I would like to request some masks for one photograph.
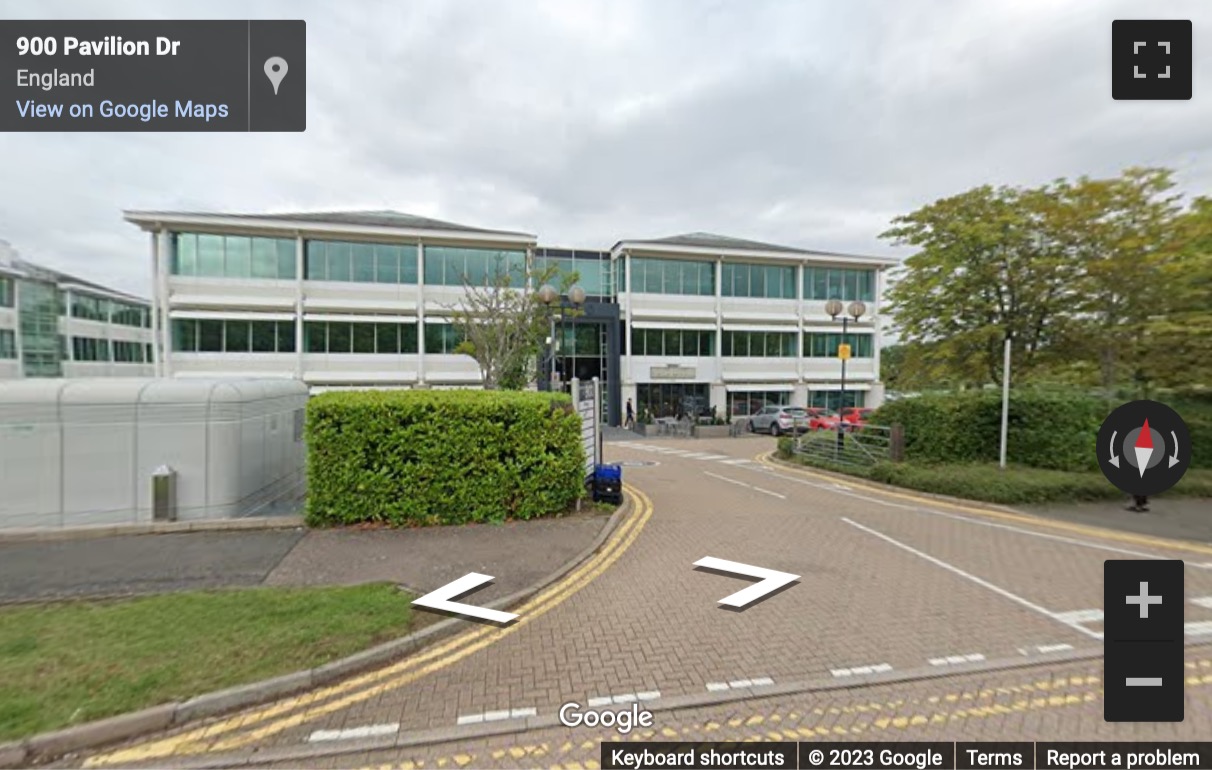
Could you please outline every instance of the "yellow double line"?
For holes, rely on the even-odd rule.
[[[211,724],[147,743],[91,757],[84,763],[85,767],[120,765],[172,756],[228,751],[245,746],[398,688],[452,665],[521,629],[569,599],[595,579],[619,559],[635,540],[653,513],[652,501],[636,488],[626,486],[636,508],[597,554],[557,583],[532,599],[515,611],[520,617],[514,624],[503,628],[480,628],[405,660],[337,684],[315,690]]]

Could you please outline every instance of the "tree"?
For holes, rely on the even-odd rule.
[[[535,363],[543,351],[543,343],[547,335],[550,310],[538,299],[537,290],[543,284],[558,280],[562,291],[576,281],[576,274],[561,276],[555,265],[534,271],[499,258],[494,267],[479,284],[463,276],[463,296],[458,307],[451,308],[451,323],[463,339],[454,351],[472,357],[479,365],[484,389],[522,389],[535,380]]]
[[[893,227],[882,235],[900,245],[914,245],[920,250],[905,261],[896,282],[888,294],[889,309],[907,346],[906,364],[928,346],[933,378],[974,385],[1000,381],[1004,340],[1010,339],[1015,350],[1016,375],[1028,374],[1038,363],[1063,319],[1065,288],[1077,272],[1049,238],[1044,225],[1052,203],[1041,191],[985,186],[935,202],[893,221]]]

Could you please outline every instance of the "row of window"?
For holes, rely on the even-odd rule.
[[[736,263],[723,263],[722,268],[722,279],[721,292],[723,296],[787,299],[796,299],[795,278],[795,268],[791,266],[782,266]]]
[[[708,296],[715,294],[715,262],[632,257],[632,292]],[[795,267],[726,262],[721,265],[721,296],[781,299],[796,299]],[[832,299],[874,301],[876,273],[873,269],[854,269],[810,267],[804,267],[803,297],[812,301]],[[620,293],[624,284],[620,283]]]
[[[874,300],[875,290],[875,271],[868,269],[851,269],[815,267],[804,266],[804,299],[817,300],[839,299],[844,301],[859,300],[870,302]]]
[[[294,321],[253,321],[229,319],[175,319],[173,323],[173,347],[176,352],[271,353],[296,353],[296,335]],[[321,321],[305,321],[304,326],[304,350],[309,353],[330,354],[414,354],[418,352],[417,325],[412,323]],[[445,323],[430,323],[425,326],[426,350],[431,353],[453,353],[462,339],[453,325]]]
[[[606,254],[601,252],[561,250],[540,248],[535,251],[534,268],[536,273],[541,275],[553,266],[557,269],[556,275],[561,276],[577,273],[577,282],[589,296],[610,296],[613,291],[614,283],[611,273],[612,263]]]
[[[708,296],[715,295],[715,263],[710,261],[698,261],[632,257],[632,262],[631,292],[644,293]]]
[[[15,331],[10,329],[0,329],[0,359],[16,359],[16,338]]]
[[[401,245],[312,240],[306,243],[305,277],[310,280],[396,284],[416,284],[418,279],[417,261],[417,247],[413,245]]]
[[[151,343],[123,341],[113,341],[97,338],[75,336],[71,338],[72,354],[73,361],[92,362],[147,363],[154,361]]]
[[[170,262],[170,272],[175,275],[206,277],[292,279],[296,278],[296,241],[291,239],[184,233],[176,233],[173,237],[173,247]]]
[[[708,357],[714,355],[714,332],[702,330],[666,329],[633,329],[632,334],[632,356],[695,356]],[[796,357],[796,333],[792,332],[723,331],[722,340],[722,355],[728,357]],[[832,333],[804,332],[803,357],[836,357],[842,335]],[[873,354],[873,334],[846,334],[847,341],[851,346],[851,356],[855,358],[870,358]]]
[[[14,282],[12,278],[7,276],[0,276],[0,307],[13,307],[15,299]]]
[[[71,298],[70,316],[77,318],[102,322],[107,322],[139,328],[150,328],[151,322],[150,310],[146,306],[72,293]]]
[[[785,406],[790,405],[792,393],[788,391],[774,391],[734,392],[730,391],[727,395],[727,407],[729,414],[733,417],[742,417],[755,414],[767,406]]]

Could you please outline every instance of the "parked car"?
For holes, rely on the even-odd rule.
[[[848,430],[856,430],[866,425],[870,415],[874,410],[873,408],[861,407],[848,407],[843,409],[842,420],[850,425],[846,426]]]
[[[774,436],[778,436],[784,433],[801,433],[807,431],[809,427],[809,414],[807,410],[801,407],[775,405],[766,407],[750,417],[746,425],[747,429],[751,432],[767,432]]]
[[[814,431],[819,430],[836,430],[838,417],[837,412],[823,408],[813,408],[810,413],[809,429]]]

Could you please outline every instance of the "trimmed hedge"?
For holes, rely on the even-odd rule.
[[[581,422],[566,396],[559,394],[499,391],[330,391],[309,401],[306,426],[309,484],[306,519],[311,526],[378,522],[401,526],[423,526],[526,519],[563,512],[584,492],[584,457],[581,442]]]
[[[1003,471],[994,463],[957,463],[941,465],[883,462],[870,466],[840,466],[823,459],[792,455],[792,442],[789,437],[779,440],[779,456],[806,465],[923,492],[1009,505],[1109,500],[1121,500],[1126,496],[1105,480],[1101,471],[1067,471],[1011,466]],[[1212,470],[1190,469],[1178,484],[1160,497],[1212,497]]]

